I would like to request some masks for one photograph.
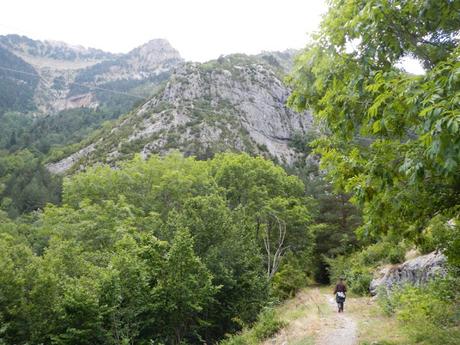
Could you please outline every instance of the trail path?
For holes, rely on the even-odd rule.
[[[287,325],[274,337],[264,342],[262,345],[356,345],[358,340],[358,330],[357,323],[353,316],[346,313],[346,305],[345,308],[345,313],[337,313],[335,300],[332,295],[328,295],[322,292],[317,288],[312,288],[301,292],[284,306],[282,312],[283,318]]]
[[[330,317],[328,317],[322,325],[322,329],[315,343],[317,345],[353,345],[357,344],[357,323],[351,316],[344,313],[337,313],[336,311],[337,307],[334,298],[331,296],[324,295],[334,312]]]

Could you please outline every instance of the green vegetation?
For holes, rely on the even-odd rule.
[[[28,150],[22,150],[13,155],[8,155],[0,150],[0,210],[7,212],[10,217],[14,218],[26,212],[30,212],[38,209],[42,209],[47,203],[59,203],[61,195],[61,178],[57,176],[53,176],[46,170],[41,161],[37,156]]]
[[[261,339],[274,333],[281,325],[269,311],[259,314],[269,301],[271,282],[279,271],[281,259],[289,256],[310,255],[312,248],[310,205],[312,201],[304,196],[304,187],[301,181],[268,161],[243,155],[222,154],[209,161],[199,161],[174,154],[162,159],[154,156],[146,162],[138,158],[125,163],[115,170],[107,166],[100,166],[64,179],[63,206],[48,205],[42,212],[12,221],[2,215],[0,222],[1,265],[0,270],[0,319],[3,325],[0,336],[4,344],[41,343],[45,344],[130,343],[198,343],[200,339],[211,342],[236,331],[258,319],[254,331],[254,338]]]
[[[259,315],[258,319],[253,326],[249,329],[244,330],[241,334],[232,335],[227,339],[218,344],[225,345],[257,345],[262,341],[269,338],[278,332],[285,325],[279,318],[275,310],[271,309],[266,309]]]
[[[323,134],[311,145],[321,158],[321,166],[336,192],[346,193],[362,212],[363,222],[357,231],[360,241],[369,247],[348,257],[339,256],[328,260],[333,278],[342,273],[349,277],[352,290],[365,294],[372,272],[379,263],[402,261],[404,249],[414,245],[423,252],[439,249],[444,251],[451,266],[447,280],[458,281],[460,238],[460,119],[459,96],[460,85],[459,42],[460,18],[458,14],[460,4],[456,1],[347,1],[333,0],[314,41],[298,59],[289,81],[294,90],[288,103],[299,110],[312,109],[324,129]],[[407,331],[418,344],[452,344],[458,341],[459,316],[457,311],[459,307],[459,284],[450,284],[446,289],[443,282],[435,281],[428,287],[408,287],[390,297],[391,309],[404,324]],[[409,56],[421,63],[426,71],[423,75],[411,75],[398,67],[399,61]]]
[[[35,106],[33,102],[33,97],[35,89],[39,81],[38,75],[34,68],[15,55],[10,52],[6,49],[0,46],[0,55],[1,67],[2,67],[7,69],[0,69],[0,115],[4,112],[12,110],[15,111],[30,111],[35,109]],[[14,70],[18,70],[25,73],[18,73]]]
[[[413,342],[419,344],[457,344],[460,336],[460,330],[458,326],[458,304],[451,302],[460,300],[460,294],[458,290],[459,278],[450,277],[444,278],[439,278],[422,287],[405,286],[389,295],[383,291],[379,296],[379,301],[384,311],[391,315],[395,315],[401,322],[405,330]]]
[[[12,217],[16,217],[23,213],[43,208],[47,202],[56,203],[60,202],[60,178],[50,174],[44,166],[44,162],[48,159],[66,154],[72,151],[77,143],[86,138],[105,122],[118,117],[119,113],[100,108],[95,110],[82,108],[63,111],[56,115],[36,118],[31,115],[14,112],[7,112],[0,115],[1,124],[0,129],[0,209],[4,210]]]
[[[300,110],[310,106],[327,127],[328,134],[317,141],[316,149],[322,156],[322,165],[337,188],[353,194],[353,198],[363,209],[364,223],[360,231],[363,237],[371,239],[386,233],[421,241],[421,233],[435,213],[443,213],[447,218],[455,215],[458,196],[460,158],[458,92],[459,87],[457,39],[454,34],[460,25],[452,2],[446,1],[419,3],[369,1],[365,2],[355,1],[346,2],[334,1],[315,44],[299,57],[296,69],[289,80],[295,88],[289,103]],[[409,54],[420,60],[427,69],[425,75],[417,76],[408,74],[394,67],[400,58]],[[354,51],[348,52],[346,45],[355,40],[361,40]],[[403,34],[409,32],[417,32],[414,37]],[[389,18],[395,23],[388,27]],[[403,33],[397,30],[403,26]],[[409,30],[408,24],[415,26]]]

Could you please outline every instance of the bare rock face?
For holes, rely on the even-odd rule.
[[[82,158],[86,156],[94,150],[94,145],[92,144],[86,147],[58,162],[46,165],[46,167],[51,173],[55,174],[59,174],[63,173],[71,168]]]
[[[439,252],[432,252],[432,253],[417,257],[401,264],[382,268],[377,274],[370,284],[370,291],[372,295],[376,295],[378,293],[378,289],[382,286],[389,291],[396,287],[407,284],[418,285],[422,285],[437,276],[443,276],[447,273],[446,268],[446,256]]]

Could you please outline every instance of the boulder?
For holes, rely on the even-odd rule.
[[[437,276],[445,276],[447,272],[446,265],[446,256],[439,252],[434,252],[406,261],[401,264],[383,267],[376,275],[370,284],[370,291],[373,296],[376,295],[380,286],[384,286],[387,291],[391,290],[395,287],[407,284],[418,285],[422,285]]]

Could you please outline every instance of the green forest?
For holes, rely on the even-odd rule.
[[[241,323],[251,322],[266,304],[269,293],[269,281],[278,270],[281,257],[288,251],[297,257],[308,257],[312,251],[312,244],[310,200],[304,196],[302,182],[268,161],[243,155],[223,154],[209,161],[199,161],[173,154],[165,158],[154,157],[145,162],[139,158],[124,164],[117,171],[107,167],[98,167],[64,180],[62,206],[48,206],[43,213],[30,214],[15,222],[2,218],[1,259],[2,299],[2,338],[8,343],[104,344],[121,343],[149,343],[153,341],[171,343],[206,341],[212,341],[238,329]],[[282,282],[275,287],[284,293],[289,289]],[[297,274],[305,274],[300,268],[293,266]]]
[[[329,8],[312,40],[298,56],[286,82],[292,91],[287,104],[298,112],[312,110],[318,130],[292,137],[289,144],[301,158],[292,166],[282,166],[269,159],[242,153],[212,152],[209,159],[188,158],[176,151],[143,159],[139,154],[114,166],[102,164],[77,170],[66,176],[53,175],[45,168],[45,163],[69,151],[125,112],[126,100],[122,98],[119,112],[107,108],[66,110],[54,116],[39,118],[9,110],[14,98],[27,97],[23,109],[30,110],[32,77],[24,81],[25,88],[10,88],[5,108],[0,110],[0,345],[76,345],[80,344],[135,345],[198,344],[255,345],[272,336],[284,326],[273,310],[308,285],[333,283],[344,276],[352,295],[369,295],[369,284],[380,265],[402,263],[410,250],[423,254],[439,251],[447,256],[447,274],[424,285],[402,287],[391,294],[383,291],[377,296],[382,313],[397,319],[413,345],[456,345],[460,336],[460,2],[448,0],[328,0]],[[420,62],[425,72],[420,75],[409,74],[397,64],[406,56]],[[0,73],[0,84],[10,77],[9,71]],[[11,58],[1,50],[0,57]]]

